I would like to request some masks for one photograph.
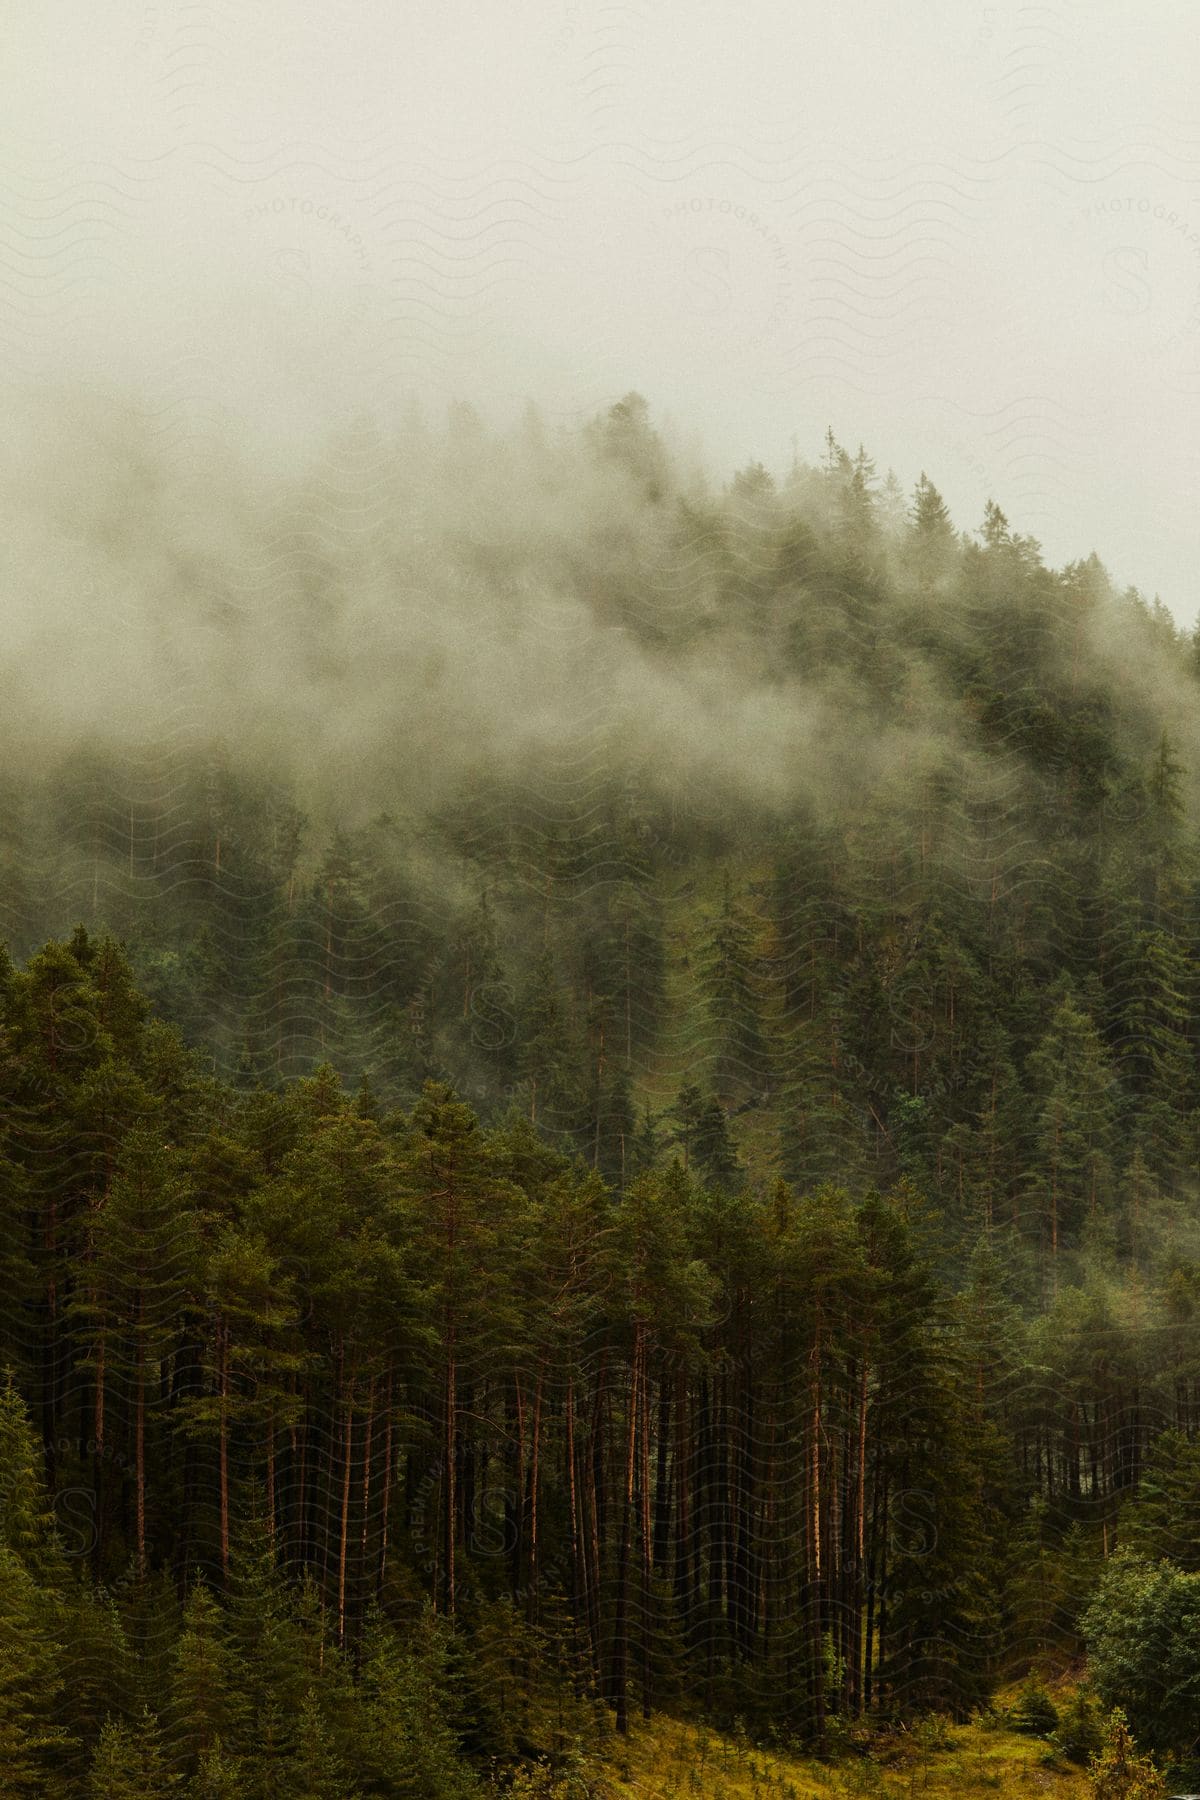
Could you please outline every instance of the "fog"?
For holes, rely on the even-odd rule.
[[[753,585],[769,577],[787,507],[773,496],[746,514],[714,498],[681,449],[671,492],[652,502],[622,459],[599,453],[585,430],[549,437],[536,415],[507,436],[493,435],[467,409],[436,431],[415,420],[388,438],[369,417],[309,445],[306,465],[240,445],[227,422],[202,438],[170,443],[109,395],[45,391],[13,417],[0,477],[11,517],[0,559],[7,625],[3,685],[7,766],[46,766],[81,744],[112,748],[232,745],[240,769],[273,770],[301,793],[309,809],[344,823],[385,810],[420,814],[493,778],[566,799],[577,816],[598,784],[625,776],[662,798],[703,795],[704,812],[740,797],[772,811],[802,794],[818,802],[874,787],[888,770],[944,754],[953,734],[932,676],[917,661],[907,670],[910,702],[903,724],[887,725],[845,667],[804,666],[774,677],[771,646],[744,632],[719,590],[731,566]]]
[[[232,439],[258,464],[307,461],[318,438],[369,415],[386,434],[417,400],[432,417],[460,398],[503,427],[535,398],[553,429],[580,421],[635,387],[723,472],[758,456],[778,473],[817,448],[827,425],[910,480],[928,467],[962,526],[976,523],[989,494],[1058,561],[1096,549],[1118,578],[1155,592],[1189,625],[1197,613],[1194,513],[1200,386],[1200,129],[1194,18],[1182,2],[1144,11],[1125,1],[808,8],[761,0],[737,8],[547,5],[323,8],[274,0],[249,8],[118,0],[101,9],[51,0],[11,18],[2,147],[0,341],[9,388],[121,394],[158,440],[208,466]]]

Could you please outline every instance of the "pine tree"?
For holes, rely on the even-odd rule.
[[[61,1726],[77,1739],[88,1761],[108,1717],[128,1717],[135,1709],[136,1680],[133,1653],[120,1613],[111,1595],[102,1589],[82,1587],[66,1601],[63,1614],[63,1688],[57,1713]]]
[[[187,1796],[187,1800],[244,1800],[246,1789],[242,1768],[238,1760],[227,1753],[218,1740],[202,1757],[196,1774],[180,1791]]]
[[[72,1308],[80,1322],[93,1378],[93,1436],[97,1490],[97,1562],[103,1564],[106,1517],[106,1447],[120,1431],[130,1447],[134,1490],[132,1551],[141,1574],[149,1567],[148,1471],[160,1437],[161,1369],[173,1353],[181,1332],[183,1302],[195,1283],[198,1245],[188,1189],[172,1154],[152,1129],[141,1127],[128,1135],[110,1191],[90,1222],[86,1284]],[[110,1401],[120,1407],[115,1423],[110,1416]]]
[[[463,1371],[501,1348],[516,1331],[516,1320],[504,1301],[502,1245],[513,1240],[522,1209],[521,1192],[498,1176],[495,1157],[470,1111],[447,1087],[429,1083],[415,1109],[401,1167],[401,1182],[420,1212],[421,1273],[438,1336],[439,1385],[437,1438],[440,1442],[437,1604],[451,1617],[456,1612],[462,1512],[459,1488],[459,1435]]]
[[[429,1619],[421,1623],[412,1646],[403,1647],[383,1620],[376,1618],[368,1629],[364,1645],[362,1679],[364,1714],[356,1747],[356,1765],[374,1789],[411,1800],[471,1800],[480,1787],[461,1757],[451,1718],[453,1685],[448,1643]]]
[[[982,534],[985,545],[991,551],[1001,550],[1011,542],[1008,519],[998,505],[990,497],[986,503],[982,527]]]
[[[1073,1240],[1088,1213],[1094,1213],[1110,1192],[1115,1083],[1104,1046],[1089,1016],[1067,995],[1055,1010],[1048,1030],[1029,1062],[1029,1072],[1038,1098],[1037,1133],[1038,1162],[1034,1172],[1034,1187],[1040,1201],[1044,1246],[1049,1253],[1052,1279],[1058,1281],[1058,1259],[1064,1244]]]
[[[712,1094],[703,1105],[696,1122],[692,1142],[692,1155],[699,1179],[718,1189],[727,1190],[737,1184],[741,1173],[737,1152],[729,1133],[727,1115],[716,1096]]]
[[[171,1689],[163,1709],[168,1751],[175,1768],[195,1778],[222,1742],[231,1742],[240,1705],[236,1668],[227,1641],[222,1611],[202,1580],[195,1580],[187,1598],[182,1631],[174,1649]]]
[[[720,910],[706,946],[701,974],[716,1037],[716,1049],[712,1065],[714,1089],[725,1099],[760,1092],[768,1073],[765,1041],[761,1021],[760,975],[755,923],[744,904],[735,899],[731,879],[726,871]]]
[[[922,584],[928,586],[947,571],[957,538],[943,498],[923,470],[914,488],[911,506],[911,523],[907,551],[913,570]]]
[[[72,1739],[59,1722],[59,1706],[64,1685],[63,1610],[57,1596],[39,1586],[11,1548],[0,1548],[0,1781],[11,1795],[50,1796],[66,1793],[61,1771],[70,1759]]]
[[[95,1800],[163,1800],[174,1791],[176,1784],[163,1751],[157,1720],[147,1709],[131,1724],[111,1719],[103,1728],[89,1774],[88,1793]]]

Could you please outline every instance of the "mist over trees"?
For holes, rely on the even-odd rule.
[[[0,1238],[3,1344],[0,1735],[15,1793],[462,1794],[665,1709],[830,1751],[854,1728],[982,1708],[1005,1681],[1091,1653],[1103,1705],[1123,1708],[1141,1746],[1185,1772],[1198,1752],[1183,1687],[1159,1695],[1152,1644],[1190,1615],[1200,1407],[1198,651],[1161,603],[1115,588],[1095,554],[1055,571],[998,506],[961,532],[927,472],[907,486],[829,432],[815,461],[775,475],[753,462],[718,489],[630,394],[582,430],[493,433],[468,409],[390,437],[366,419],[298,469],[172,457],[81,408],[25,463],[9,448],[0,890]]]

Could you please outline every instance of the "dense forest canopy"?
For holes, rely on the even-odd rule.
[[[689,1712],[829,1753],[864,1726],[983,1708],[1002,1682],[1089,1656],[1095,1690],[1163,1763],[1196,1774],[1200,1463],[1199,654],[1162,604],[1114,587],[1095,554],[1056,572],[992,501],[975,532],[960,533],[926,473],[909,489],[836,441],[778,477],[751,463],[718,492],[630,394],[581,432],[553,435],[535,414],[501,439],[464,406],[444,427],[355,425],[310,468],[170,457],[80,408],[4,479],[12,500],[0,814],[0,1202],[3,1281],[0,1738],[13,1794],[471,1794],[546,1756],[548,1784],[633,1710]]]

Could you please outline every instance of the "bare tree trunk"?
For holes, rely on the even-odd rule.
[[[102,1568],[104,1527],[104,1497],[106,1369],[106,1337],[102,1331],[97,1342],[93,1427],[93,1460],[95,1500],[93,1558],[95,1575],[98,1579]]]
[[[649,1719],[651,1715],[651,1646],[653,1633],[651,1563],[652,1550],[650,1460],[650,1400],[644,1343],[640,1413],[640,1452],[641,1586],[642,1709],[644,1718]]]
[[[137,1564],[139,1575],[144,1578],[146,1574],[145,1490],[145,1391],[144,1346],[139,1337],[136,1365],[135,1447],[136,1535]],[[142,1301],[139,1295],[137,1312],[139,1328],[141,1323]]]
[[[374,1417],[375,1407],[375,1379],[373,1375],[369,1386],[362,1461],[362,1516],[360,1536],[360,1578],[364,1591],[366,1587],[369,1540],[370,1503]]]
[[[390,1503],[393,1474],[393,1376],[389,1369],[387,1386],[381,1531],[378,1585],[381,1590],[385,1579],[388,1545]]]
[[[455,1332],[452,1324],[448,1333],[445,1369],[445,1421],[444,1425],[445,1495],[444,1542],[445,1550],[445,1592],[447,1613],[452,1619],[456,1608],[456,1519],[457,1497],[456,1469],[457,1407],[457,1371],[455,1355]]]
[[[347,1551],[352,1469],[353,1380],[345,1386],[345,1420],[343,1444],[343,1462],[338,1565],[338,1647],[345,1645]]]
[[[223,1578],[228,1580],[230,1553],[228,1443],[228,1329],[222,1319],[218,1324],[219,1390],[219,1488],[220,1552]]]
[[[643,1328],[640,1324],[635,1327],[634,1351],[631,1361],[628,1393],[625,1468],[622,1496],[622,1510],[615,1585],[611,1690],[616,1712],[616,1730],[624,1736],[628,1731],[628,1595],[636,1458],[636,1445]]]
[[[811,1619],[814,1688],[813,1699],[818,1751],[823,1752],[825,1736],[824,1637],[823,1584],[821,1554],[822,1526],[822,1461],[821,1457],[822,1409],[821,1379],[822,1323],[818,1315],[811,1360],[812,1397],[810,1423],[810,1474],[809,1519]]]
[[[530,1487],[529,1579],[527,1610],[530,1622],[536,1622],[538,1610],[538,1578],[539,1487],[540,1471],[539,1467],[544,1368],[544,1358],[539,1367],[536,1381],[533,1411]]]
[[[269,1409],[266,1424],[266,1490],[268,1539],[272,1555],[275,1551],[276,1529],[276,1507],[275,1432],[274,1409],[273,1404]]]

